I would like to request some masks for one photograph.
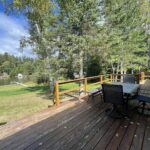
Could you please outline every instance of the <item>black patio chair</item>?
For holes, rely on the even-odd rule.
[[[139,112],[143,114],[147,114],[150,115],[150,80],[148,79],[146,79],[144,83],[140,85],[140,88],[139,88],[137,96],[135,98],[137,101],[138,99],[139,105],[136,107],[138,111]]]
[[[123,83],[131,83],[135,84],[136,79],[134,75],[129,75],[131,76],[125,75],[127,76],[123,76]]]
[[[108,109],[105,111],[109,113],[108,115],[114,118],[121,118],[127,116],[127,101],[124,99],[123,94],[123,89],[122,85],[116,85],[106,84],[102,84],[103,98],[105,103],[109,103],[113,104],[113,108],[112,109]],[[118,108],[118,106],[121,106],[123,109],[121,112]],[[124,112],[122,111],[125,110]]]
[[[139,101],[139,106],[136,108],[143,114],[144,114],[145,108],[148,103],[150,104],[150,96],[138,95],[136,99]],[[140,104],[142,104],[142,107],[140,107]],[[146,109],[149,110],[150,110],[150,108]]]

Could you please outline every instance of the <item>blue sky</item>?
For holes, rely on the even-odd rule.
[[[19,51],[19,42],[22,37],[28,37],[29,35],[28,31],[28,27],[27,18],[26,20],[25,16],[21,15],[20,16],[10,15],[9,16],[4,13],[4,10],[2,5],[0,2],[0,53],[8,52],[10,54],[17,56],[22,56],[20,55],[26,56],[33,57],[32,51],[30,47],[24,48],[23,54],[22,55]]]

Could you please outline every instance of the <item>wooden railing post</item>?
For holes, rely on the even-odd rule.
[[[113,79],[112,78],[112,74],[110,74],[110,80],[111,84]]]
[[[84,81],[84,89],[86,95],[87,92],[87,78],[85,78]]]
[[[100,75],[100,81],[102,85],[103,82],[103,75]]]
[[[145,77],[145,73],[143,72],[141,72],[141,82],[144,81]]]
[[[56,96],[55,94],[56,105],[58,106],[60,104],[59,93],[59,84],[56,80],[55,87],[55,92]]]

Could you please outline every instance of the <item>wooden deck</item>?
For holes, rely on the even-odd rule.
[[[101,103],[97,104],[82,102],[75,105],[75,106],[69,109],[63,111],[37,123],[26,128],[10,136],[6,137],[0,141],[0,150],[47,150],[45,149],[52,150],[81,150],[79,149],[88,150],[105,150],[103,149],[110,150],[129,150],[127,149],[136,150],[150,150],[150,118],[142,115],[138,115],[135,111],[130,119],[112,119],[106,115],[105,110],[108,106],[108,105]]]

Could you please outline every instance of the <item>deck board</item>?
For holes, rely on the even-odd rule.
[[[111,126],[100,140],[94,149],[97,150],[102,149],[106,149],[106,147],[112,138],[114,136],[117,129],[121,123],[121,119],[116,120],[118,119],[116,119]]]
[[[137,123],[137,127],[136,131],[134,135],[133,141],[131,145],[131,148],[129,149],[134,150],[141,150],[142,148],[143,140],[145,132],[146,122],[146,117],[140,116],[140,117]]]
[[[101,149],[112,150],[120,149],[126,150],[130,149],[132,150],[139,149],[148,150],[150,145],[150,118],[142,115],[138,115],[135,111],[130,119],[114,119],[107,116],[104,110],[110,106],[102,103],[99,104],[95,103],[87,103],[86,101],[74,107],[64,111],[56,115],[50,117],[42,121],[24,129],[10,136],[5,138],[0,141],[0,150],[44,150],[48,149],[49,150],[81,150],[79,149],[86,150],[97,150]]]
[[[29,149],[33,149],[34,145],[37,145],[36,150],[37,149],[42,149],[40,148],[46,149],[46,147],[50,147],[55,145],[56,144],[61,141],[62,137],[63,138],[69,133],[75,130],[76,128],[76,127],[80,126],[80,127],[84,124],[89,123],[90,121],[93,117],[93,115],[98,115],[99,111],[95,109],[94,111],[92,110],[87,111],[84,113],[83,113],[69,122],[70,123],[67,123],[60,127],[56,130],[53,132],[48,134],[44,137],[43,137],[39,140],[40,141],[38,142],[43,144],[39,146],[37,144],[37,141],[29,147],[31,148]]]
[[[103,119],[104,115],[103,111],[105,110],[103,108],[102,110],[98,110],[98,112],[95,116],[91,117],[90,121],[89,121],[86,123],[84,123],[79,126],[71,132],[64,137],[61,141],[61,145],[59,142],[56,144],[60,149],[64,148],[62,149],[73,149],[72,147],[82,139],[83,139],[84,135],[85,137],[87,133],[88,135],[90,131],[94,128],[95,128],[96,125],[100,124]],[[52,147],[52,150],[54,145],[54,149],[56,149],[54,144]]]
[[[8,143],[6,140],[6,144],[5,143],[2,144],[6,147],[10,147],[11,150],[13,148],[13,149],[21,149],[28,146],[28,145],[32,144],[34,142],[36,143],[38,142],[38,143],[41,143],[42,141],[40,141],[42,137],[43,138],[44,137],[44,140],[46,140],[48,134],[49,135],[49,133],[51,133],[50,136],[52,136],[50,138],[53,137],[53,135],[55,132],[57,128],[57,132],[60,132],[60,130],[58,130],[60,126],[63,126],[64,124],[67,124],[69,122],[69,124],[72,122],[69,122],[70,120],[74,120],[75,122],[77,122],[78,117],[80,118],[80,116],[84,118],[84,116],[87,116],[88,113],[91,115],[92,115],[92,113],[94,113],[95,110],[93,111],[93,110],[91,110],[91,106],[87,106],[87,105],[85,105],[86,107],[82,107],[80,109],[78,109],[70,116],[68,114],[66,114],[66,112],[65,113],[64,116],[63,116],[60,114],[60,116],[59,115],[55,117],[59,120],[56,120],[56,122],[51,121],[51,118],[50,118],[44,121],[44,122],[37,124],[31,127],[30,131],[27,130],[27,131],[25,130],[25,131],[23,131],[23,133],[22,132],[17,134],[17,136],[15,136],[14,138],[11,138],[11,140],[9,140],[9,145],[7,143]],[[34,130],[32,131],[32,129],[37,128],[37,126],[41,126],[41,128],[39,129],[39,128],[37,130]],[[18,147],[17,141],[20,140],[20,143]],[[47,130],[45,130],[45,126],[48,126],[48,129]],[[46,133],[42,134],[41,133],[46,131]],[[25,132],[28,132],[28,134],[24,134]],[[42,126],[44,127],[42,128]],[[7,146],[5,146],[7,144]],[[11,145],[11,146],[8,146]],[[41,125],[42,124],[42,126]]]
[[[78,139],[87,132],[88,132],[93,128],[96,123],[100,123],[101,119],[102,119],[98,112],[97,113],[94,117],[91,116],[90,120],[85,119],[87,120],[85,121],[81,124],[75,128],[70,132],[59,140],[57,140],[59,141],[50,146],[50,142],[46,147],[47,148],[51,147],[53,149],[70,149],[74,143],[78,141]]]
[[[125,134],[118,148],[120,150],[126,150],[130,149],[132,141],[134,137],[135,132],[137,127],[137,122],[135,121],[137,121],[139,116],[137,114],[136,117],[132,120],[130,122]]]
[[[54,129],[62,123],[66,121],[66,120],[69,121],[68,118],[70,119],[71,117],[75,117],[75,114],[77,114],[81,113],[87,109],[88,109],[87,105],[81,103],[81,104],[76,107],[70,108],[72,109],[67,109],[67,111],[63,111],[63,113],[59,113],[58,115],[55,115],[49,118],[44,120],[45,121],[41,121],[41,122],[29,127],[28,130],[22,130],[22,131],[15,134],[16,135],[12,140],[11,136],[6,139],[8,139],[10,144],[12,144],[12,142],[17,140],[21,138],[23,135],[23,137],[28,136],[30,137],[31,135],[30,131],[32,130],[32,132],[36,133],[41,134],[45,133],[46,135],[45,131],[46,133],[48,129]],[[22,123],[18,123],[21,124],[16,126],[18,127],[21,128],[23,123],[24,125],[24,120]],[[14,128],[17,128],[15,127],[8,129],[9,130],[14,130]],[[48,110],[50,114],[50,112],[52,110]],[[30,121],[29,119],[28,122]],[[61,107],[60,109],[62,109]],[[7,130],[7,128],[5,129]],[[0,143],[1,145],[1,141]],[[61,118],[63,119],[60,119]],[[3,131],[3,128],[2,129]],[[3,143],[4,145],[4,142]],[[8,142],[7,143],[8,145]]]
[[[106,148],[106,150],[114,150],[118,149],[119,145],[121,142],[121,141],[125,134],[127,130],[129,123],[129,119],[125,119],[122,123],[117,130],[115,134],[109,143]]]
[[[143,145],[142,149],[145,150],[149,150],[150,148],[150,117],[148,118],[147,119],[146,125],[144,138]]]
[[[86,147],[88,143],[92,142],[91,139],[93,139],[94,136],[99,132],[102,127],[103,129],[103,127],[106,123],[110,124],[108,122],[108,118],[109,117],[105,116],[105,113],[103,114],[104,116],[101,121],[97,123],[94,127],[95,128],[92,128],[90,132],[88,132],[81,137],[78,141],[79,142],[77,142],[70,148],[74,150],[79,149],[87,149],[87,147]]]
[[[89,150],[94,149],[94,148],[97,144],[99,141],[111,126],[113,124],[114,120],[115,119],[110,118],[109,120],[107,116],[107,119],[98,129],[94,136],[90,139],[88,143],[86,143],[86,145],[82,148],[85,150]]]

